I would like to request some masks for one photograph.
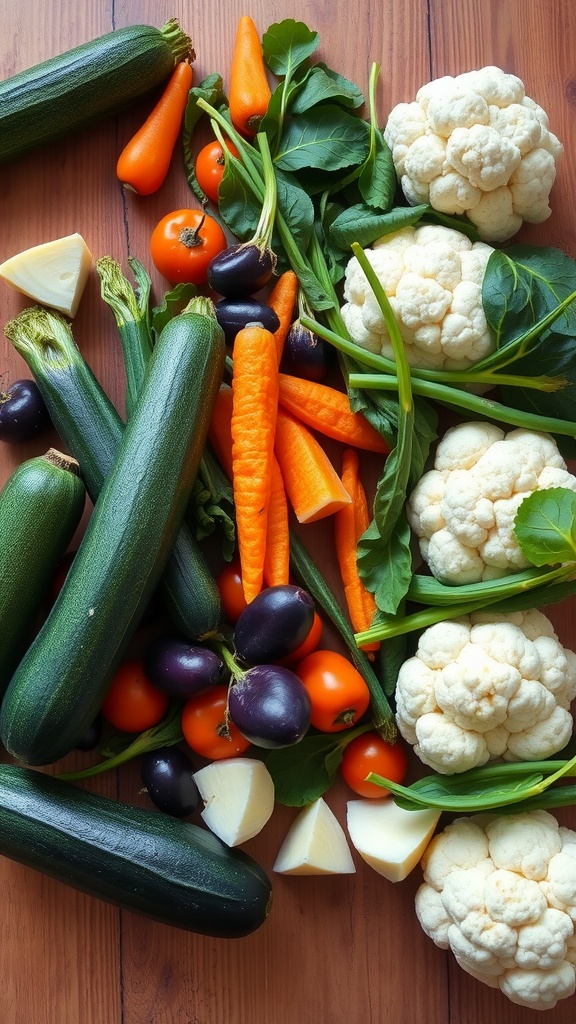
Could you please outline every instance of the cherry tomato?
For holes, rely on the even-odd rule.
[[[157,270],[173,284],[186,281],[200,286],[206,283],[208,265],[215,256],[227,247],[226,236],[217,221],[199,209],[183,209],[172,212],[161,219],[152,232],[150,243],[150,253]]]
[[[226,622],[230,625],[234,625],[242,611],[246,608],[247,603],[244,596],[239,560],[235,559],[225,564],[216,577],[216,582],[219,593]]]
[[[213,140],[201,149],[196,157],[195,172],[198,183],[206,196],[214,202],[218,202],[218,187],[223,176],[225,167],[225,161],[221,144],[217,140]],[[226,145],[229,151],[235,156],[239,156],[238,150],[231,141],[227,140]]]
[[[181,723],[183,735],[188,745],[196,754],[211,760],[217,760],[242,754],[248,749],[250,743],[230,720],[226,720],[228,689],[227,685],[217,685],[187,700],[183,707]]]
[[[302,681],[309,694],[312,708],[311,715],[311,724],[317,729],[324,732],[337,732],[348,728],[357,722],[367,710],[370,702],[370,692],[364,679],[348,659],[339,653],[329,650],[319,649],[306,656],[294,669]]]
[[[372,782],[366,781],[366,777],[372,772],[397,783],[402,783],[408,771],[408,761],[405,747],[400,740],[392,744],[387,743],[377,731],[369,731],[353,739],[344,750],[341,765],[341,773],[346,783],[356,794],[366,798],[382,798],[390,791]]]
[[[105,719],[116,728],[123,731],[137,733],[145,730],[159,723],[164,716],[169,702],[168,696],[153,685],[148,678],[141,661],[135,659],[125,661],[117,670],[112,680],[101,709]]]
[[[316,650],[319,646],[322,637],[323,625],[320,615],[315,611],[312,625],[306,638],[294,652],[285,658],[280,660],[278,664],[289,666],[294,666],[304,659],[304,657]]]

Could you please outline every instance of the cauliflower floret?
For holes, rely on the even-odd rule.
[[[493,65],[453,76],[446,76],[429,82],[417,91],[415,102],[398,104],[390,113],[384,132],[404,194],[410,204],[428,203],[442,213],[469,216],[485,241],[497,243],[512,237],[524,221],[538,224],[550,215],[549,198],[556,172],[556,163],[564,151],[561,143],[550,130],[547,114],[534,100],[526,96],[522,79]]]
[[[433,469],[424,474],[410,495],[407,505],[408,521],[419,539],[421,553],[435,576],[446,584],[470,583],[502,576],[530,565],[517,540],[514,531],[514,521],[519,507],[524,498],[535,491],[557,486],[576,490],[576,477],[569,472],[552,436],[517,428],[508,433],[488,423],[474,422],[461,424],[448,430],[438,445]]]
[[[560,827],[554,817],[544,810],[497,817],[478,815],[458,818],[432,839],[421,862],[425,877],[415,896],[416,915],[424,931],[441,948],[450,949],[459,965],[478,981],[498,989],[514,1003],[539,1010],[555,1007],[558,1000],[574,994],[576,984],[574,917],[576,894],[576,833]]]
[[[439,623],[422,632],[415,654],[404,662],[398,674],[396,693],[396,718],[399,730],[421,760],[441,774],[453,774],[477,767],[497,758],[508,761],[545,759],[561,750],[571,737],[573,723],[569,708],[576,695],[576,655],[562,647],[550,621],[540,611],[491,616],[487,613],[478,613],[450,622]]]
[[[464,369],[488,355],[494,350],[494,339],[486,320],[482,304],[482,283],[487,263],[493,249],[484,243],[473,242],[465,235],[448,227],[428,225],[406,228],[377,240],[365,253],[392,305],[405,346],[408,363],[420,367]],[[381,310],[356,257],[352,257],[345,268],[342,316],[351,338],[359,345],[393,359],[394,353]],[[405,160],[408,167],[410,150]]]

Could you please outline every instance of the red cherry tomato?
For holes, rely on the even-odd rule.
[[[212,760],[217,760],[243,754],[251,744],[238,730],[234,723],[226,719],[228,689],[227,685],[217,685],[187,700],[182,711],[181,725],[184,738],[191,749],[200,756]]]
[[[387,743],[377,731],[369,731],[353,739],[344,750],[341,765],[341,773],[349,788],[361,797],[370,798],[381,798],[388,794],[389,790],[374,783],[365,781],[368,775],[374,773],[397,783],[402,783],[406,776],[408,768],[408,761],[405,747],[400,740],[392,744]]]
[[[221,144],[217,140],[213,140],[201,149],[196,157],[195,172],[198,183],[207,197],[214,202],[218,202],[218,188],[223,176],[225,168],[225,160]],[[238,150],[231,141],[227,140],[226,145],[229,151],[238,158]]]
[[[311,702],[311,724],[317,729],[324,732],[336,732],[344,730],[352,726],[364,715],[370,704],[370,693],[366,683],[358,671],[347,658],[337,652],[329,650],[319,649],[306,656],[295,668],[296,673],[300,678],[308,692]]]
[[[234,625],[241,613],[246,607],[247,603],[244,596],[239,560],[235,559],[229,563],[225,564],[216,577],[216,582],[222,605],[225,621],[230,625]]]
[[[137,733],[145,730],[159,723],[164,716],[169,702],[168,696],[153,685],[148,678],[141,661],[135,659],[125,661],[117,670],[112,680],[101,709],[105,719],[116,728],[123,731]]]
[[[297,649],[285,658],[280,660],[279,664],[287,666],[292,666],[296,665],[308,655],[318,648],[322,637],[323,625],[320,615],[315,611],[312,625],[306,638]]]
[[[157,224],[152,233],[150,243],[150,253],[157,270],[173,284],[185,282],[201,285],[206,283],[208,265],[215,256],[227,247],[226,236],[217,221],[199,209],[181,209],[168,214]]]

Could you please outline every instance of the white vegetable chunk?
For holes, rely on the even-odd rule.
[[[13,256],[0,265],[0,278],[13,288],[42,305],[52,308],[72,318],[76,314],[89,274],[92,262],[92,255],[83,238],[78,232],[52,241],[35,246]]]
[[[225,843],[231,847],[237,846],[256,836],[270,819],[274,806],[274,786],[271,776],[263,762],[256,759],[236,757],[213,762],[196,772],[194,778],[204,805],[201,816],[208,828]]]
[[[385,798],[381,800],[352,800],[347,803],[347,825],[352,844],[363,859],[376,871],[392,882],[401,881],[407,877],[420,860],[434,832],[440,813],[434,810],[408,811],[398,807],[392,799]]]
[[[299,812],[282,844],[273,867],[274,871],[285,874],[299,875],[346,874],[355,873],[355,867],[344,831],[332,811],[321,797]]]

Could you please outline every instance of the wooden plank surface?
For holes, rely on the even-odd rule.
[[[357,859],[357,874],[346,878],[274,878],[274,909],[266,925],[251,937],[231,942],[189,935],[111,908],[8,861],[0,862],[4,930],[0,944],[0,1024],[321,1024],[331,1022],[374,1024],[487,1024],[523,1024],[536,1016],[468,977],[421,932],[412,907],[419,872],[398,886],[386,882]],[[394,102],[410,99],[427,79],[493,63],[524,78],[528,92],[548,110],[552,127],[567,147],[554,191],[553,215],[545,225],[523,231],[524,240],[558,246],[576,257],[574,27],[574,0],[351,0],[345,7],[307,2],[292,4],[254,0],[248,9],[235,0],[168,4],[154,0],[79,3],[1,0],[0,74],[7,76],[108,30],[139,22],[159,25],[176,15],[195,43],[197,81],[215,69],[226,77],[238,16],[249,12],[260,29],[291,15],[321,32],[321,57],[365,89],[372,60],[383,67],[378,99],[382,120]],[[129,253],[146,263],[158,292],[162,285],[148,259],[148,237],[159,216],[192,201],[177,158],[161,191],[145,200],[122,193],[115,177],[115,158],[150,106],[144,101],[123,114],[0,169],[0,261],[28,246],[78,230],[84,235],[95,257],[109,253],[124,263]],[[75,323],[76,340],[106,390],[121,409],[124,383],[118,342],[93,273]],[[278,807],[268,828],[245,848],[269,871],[294,812]],[[92,783],[95,790],[135,803],[142,801],[137,765]],[[4,480],[19,461],[46,449],[46,438],[31,445],[0,445],[0,481]],[[569,645],[575,635],[575,607],[571,602],[555,609],[552,616],[563,642]],[[6,341],[0,344],[0,374],[6,382],[27,372]],[[550,1024],[573,1024],[576,1014],[573,998],[545,1015]],[[4,324],[24,303],[4,288],[0,294],[0,315]],[[327,799],[344,822],[346,794],[337,786]],[[561,820],[576,827],[576,813],[564,812]],[[70,755],[65,765],[80,763],[79,755]]]

